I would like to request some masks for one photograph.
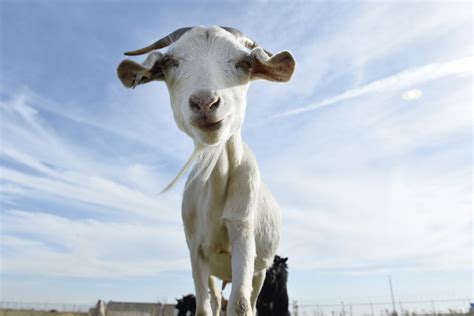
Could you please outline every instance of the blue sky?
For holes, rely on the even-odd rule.
[[[142,47],[180,27],[192,25],[224,25],[240,29],[270,51],[291,50],[298,63],[294,79],[286,85],[260,81],[251,84],[243,136],[256,155],[264,179],[280,203],[283,214],[283,235],[279,253],[290,258],[289,298],[304,304],[389,301],[388,275],[392,275],[397,299],[472,298],[472,8],[469,2],[250,2],[161,3],[157,1],[1,1],[1,26],[0,84],[1,300],[40,302],[63,302],[93,304],[96,300],[170,301],[193,290],[189,263],[180,216],[181,185],[165,195],[156,195],[180,169],[192,151],[192,142],[177,129],[173,120],[166,89],[163,83],[153,83],[130,91],[122,87],[114,72],[125,51]]]

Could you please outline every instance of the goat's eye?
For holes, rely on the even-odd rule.
[[[252,66],[251,58],[248,58],[246,57],[238,61],[235,65],[236,68],[238,69],[242,69],[246,71],[248,71]]]
[[[168,69],[170,68],[179,66],[179,61],[176,59],[168,55],[165,55],[163,58],[161,63],[164,69]]]

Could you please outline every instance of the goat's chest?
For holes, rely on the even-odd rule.
[[[227,230],[222,220],[222,215],[225,204],[225,189],[227,185],[227,177],[221,177],[217,178],[212,174],[210,178],[205,184],[200,183],[190,184],[183,196],[182,215],[188,246],[195,249],[199,248],[203,255],[209,257],[223,252],[227,253],[230,252],[229,240]]]

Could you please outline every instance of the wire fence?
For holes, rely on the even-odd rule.
[[[47,303],[38,303],[20,302],[4,301],[0,301],[0,310],[21,310],[44,311],[72,312],[88,312],[93,305],[77,304],[69,304]]]
[[[342,302],[338,304],[303,304],[299,305],[296,301],[293,304],[291,312],[292,316],[429,316],[452,315],[474,315],[474,307],[473,300],[469,299],[449,299],[447,300],[429,300],[409,301],[387,302],[346,303]],[[35,303],[4,301],[0,301],[0,310],[22,310],[41,311],[78,312],[87,313],[94,305],[76,304]]]
[[[296,302],[293,303],[292,315],[297,316],[416,316],[431,315],[435,316],[442,315],[460,315],[467,314],[474,315],[474,311],[472,308],[472,300],[468,299],[451,299],[447,300],[431,300],[409,301],[387,302],[346,303],[342,302],[338,304],[316,304],[300,305]]]

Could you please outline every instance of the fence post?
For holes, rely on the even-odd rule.
[[[294,316],[298,316],[298,307],[297,302],[295,299],[293,302],[293,314]]]
[[[434,302],[435,301],[431,300],[432,310],[433,315],[436,315],[436,311]]]

